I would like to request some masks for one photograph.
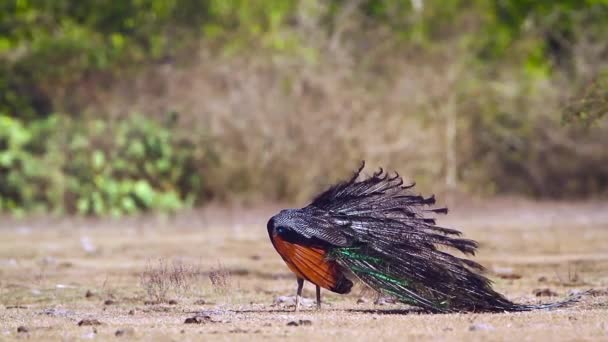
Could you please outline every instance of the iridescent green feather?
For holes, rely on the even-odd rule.
[[[333,259],[350,270],[355,276],[372,288],[397,299],[404,303],[417,306],[423,306],[433,311],[441,312],[446,311],[446,301],[438,303],[428,300],[417,295],[410,281],[401,276],[392,275],[388,270],[390,266],[386,261],[376,256],[369,255],[370,252],[360,247],[347,247],[345,248],[337,248],[331,251],[329,255]]]

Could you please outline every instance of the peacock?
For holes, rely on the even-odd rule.
[[[465,257],[474,255],[478,247],[477,241],[461,238],[461,232],[455,229],[437,226],[434,214],[447,214],[448,208],[435,208],[435,196],[425,197],[415,194],[412,190],[415,184],[405,185],[398,173],[388,174],[382,168],[365,179],[359,180],[365,164],[364,162],[348,180],[337,183],[314,198],[312,202],[304,208],[283,210],[268,220],[267,229],[271,242],[291,271],[296,274],[297,286],[295,311],[299,311],[304,280],[316,285],[317,308],[321,307],[321,288],[343,295],[351,291],[353,280],[358,280],[376,291],[392,297],[401,302],[434,313],[465,312],[506,312],[556,308],[565,306],[577,300],[579,296],[574,296],[557,303],[530,305],[514,303],[494,290],[489,279],[483,275],[484,268],[478,263]],[[454,255],[454,251],[460,251],[463,257]]]

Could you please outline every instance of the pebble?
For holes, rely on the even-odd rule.
[[[484,323],[474,323],[476,324],[472,324],[469,328],[469,331],[490,331],[495,330],[495,329],[492,325]]]

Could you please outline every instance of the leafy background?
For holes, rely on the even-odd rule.
[[[192,0],[66,1],[7,0],[0,2],[0,210],[20,215],[51,212],[117,216],[148,210],[172,211],[214,200],[302,200],[355,167],[360,159],[397,170],[429,191],[486,196],[504,194],[563,199],[605,196],[608,192],[608,125],[604,117],[608,107],[608,0],[509,1],[499,0],[434,0]]]

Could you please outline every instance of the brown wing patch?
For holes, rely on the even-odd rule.
[[[351,283],[344,276],[335,262],[326,259],[327,251],[322,248],[305,246],[285,241],[278,235],[273,235],[272,240],[274,247],[292,271],[301,278],[303,278],[321,287],[335,292],[344,293],[350,291],[350,286],[344,292],[344,282]]]

